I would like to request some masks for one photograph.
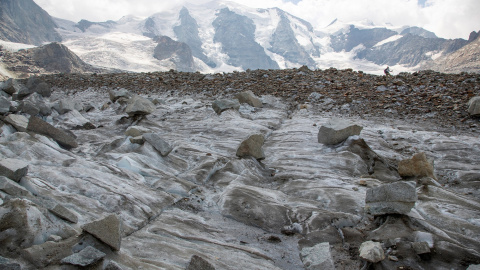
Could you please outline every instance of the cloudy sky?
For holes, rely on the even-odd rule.
[[[411,25],[419,26],[431,31],[444,38],[462,38],[467,39],[470,32],[480,30],[480,0],[474,0],[260,0],[230,0],[234,2],[256,8],[278,7],[290,13],[308,21],[316,28],[323,28],[336,18],[344,22],[357,21],[368,19],[377,24],[391,23],[396,26]],[[198,4],[212,0],[172,0],[168,1],[158,0],[33,0],[53,16],[74,21],[85,19],[92,21],[118,20],[125,15],[133,15],[147,17],[157,12],[170,9],[187,1]]]

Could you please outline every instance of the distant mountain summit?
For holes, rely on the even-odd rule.
[[[39,45],[47,42],[60,41],[62,40],[60,35],[56,30],[57,26],[49,14],[40,7],[32,0],[0,0],[0,39],[20,43]]]

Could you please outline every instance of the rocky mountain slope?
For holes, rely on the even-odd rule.
[[[61,41],[61,37],[56,30],[57,26],[48,13],[41,8],[32,0],[0,0],[0,39],[2,40],[30,44],[41,45],[47,42]]]
[[[299,69],[238,72],[209,75],[180,72],[101,74],[59,74],[2,83],[0,87],[5,93],[0,99],[2,118],[0,142],[0,266],[25,269],[86,267],[90,269],[358,269],[461,269],[480,264],[480,215],[478,118],[472,118],[467,112],[469,98],[480,95],[480,77],[473,74],[446,74],[422,72],[386,78],[347,70],[312,71],[305,67]]]

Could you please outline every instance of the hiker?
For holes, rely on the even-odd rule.
[[[388,65],[387,67],[384,71],[385,75],[387,76],[391,76],[390,72],[394,72],[393,71],[392,69],[391,71]]]

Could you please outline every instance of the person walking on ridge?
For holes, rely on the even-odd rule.
[[[388,65],[386,69],[384,69],[384,72],[387,77],[390,76],[392,75],[390,73],[394,71],[390,69]]]

